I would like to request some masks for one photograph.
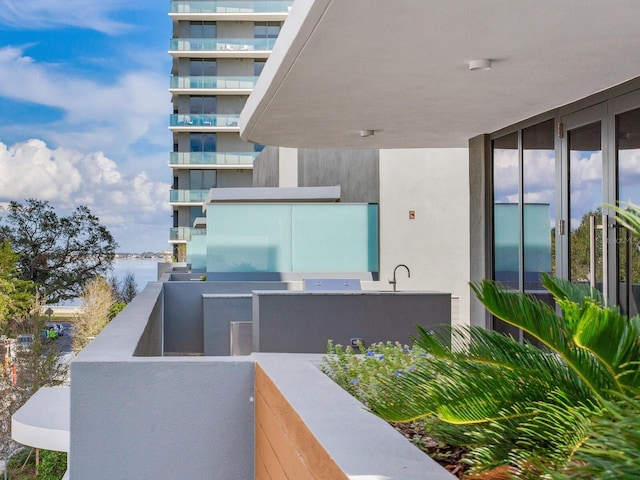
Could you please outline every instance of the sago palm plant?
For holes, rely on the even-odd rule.
[[[385,379],[370,402],[371,408],[385,419],[399,422],[427,418],[436,426],[443,440],[472,447],[470,461],[478,471],[501,465],[511,465],[514,476],[539,479],[545,468],[562,468],[589,436],[592,419],[601,415],[611,397],[640,387],[640,353],[638,319],[630,320],[613,308],[604,307],[598,291],[545,275],[544,284],[554,297],[562,314],[557,314],[555,309],[531,296],[513,291],[489,281],[472,284],[472,288],[488,310],[498,318],[523,330],[543,345],[541,349],[480,328],[447,328],[429,332],[419,327],[415,343],[429,353],[428,362],[411,371]]]

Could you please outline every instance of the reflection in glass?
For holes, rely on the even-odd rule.
[[[618,198],[619,202],[640,205],[640,109],[636,109],[616,116],[616,148],[617,170]],[[624,228],[618,228],[618,284],[619,303],[623,311],[629,315],[635,315],[639,312],[640,298],[640,240]]]
[[[523,224],[524,240],[524,291],[542,290],[541,273],[555,274],[553,247],[555,231],[555,160],[554,137],[554,120],[550,120],[525,129],[522,133],[523,147],[523,184],[524,220]]]
[[[570,280],[587,283],[591,281],[590,241],[592,233],[590,226],[590,216],[595,217],[595,226],[602,225],[602,215],[601,206],[603,202],[603,176],[601,134],[601,122],[596,122],[568,131],[569,165],[569,210],[570,228],[569,247],[570,255],[569,262]],[[596,254],[595,265],[595,281],[597,288],[602,289],[602,235],[601,230],[597,230],[595,236],[596,241],[595,250]]]
[[[494,279],[514,289],[519,289],[519,253],[520,233],[518,215],[519,182],[518,147],[518,136],[516,132],[493,140],[493,193],[494,215]]]

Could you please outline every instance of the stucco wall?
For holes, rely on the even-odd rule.
[[[469,265],[470,242],[469,237],[469,170],[467,149],[397,149],[380,151],[380,277],[383,285],[392,277],[394,266],[405,263],[411,270],[411,278],[407,278],[405,270],[398,270],[398,290],[415,290],[430,289],[448,292],[459,299],[459,321],[468,325],[470,308]],[[415,219],[409,219],[411,210],[415,211]]]
[[[234,357],[157,357],[135,356],[147,335],[151,345],[158,338],[150,324],[157,322],[157,307],[162,304],[160,283],[150,283],[121,314],[116,317],[71,363],[70,438],[70,478],[76,480],[186,478],[217,478],[247,480],[254,479],[253,456],[254,428],[254,366],[250,359]],[[143,350],[154,350],[150,345]]]
[[[410,344],[409,336],[415,334],[415,324],[426,325],[450,324],[451,304],[450,294],[434,292],[321,292],[299,291],[280,292],[253,291],[253,352],[264,352],[326,353],[328,340],[347,346],[352,338],[361,338],[365,344],[377,342],[394,341]]]

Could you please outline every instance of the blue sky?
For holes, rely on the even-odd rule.
[[[120,245],[119,251],[168,250],[168,233],[171,222],[168,195],[171,172],[167,165],[171,139],[167,126],[171,106],[168,88],[171,61],[167,51],[172,28],[168,15],[168,2],[152,0],[0,0],[0,202],[37,198],[49,201],[62,212],[81,204],[88,205],[113,234]]]

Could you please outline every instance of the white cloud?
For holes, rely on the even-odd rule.
[[[126,24],[109,18],[115,11],[135,7],[135,2],[128,2],[124,0],[0,0],[0,22],[11,27],[19,27],[23,29],[45,29],[63,26],[77,27],[94,30],[108,34],[117,34],[131,27]]]
[[[148,144],[166,149],[171,140],[166,127],[169,108],[169,94],[167,88],[166,72],[140,71],[128,72],[107,85],[91,80],[72,76],[59,67],[38,63],[24,54],[24,47],[0,47],[0,96],[60,109],[65,112],[63,119],[51,124],[32,128],[38,136],[47,138],[57,145],[89,151],[99,150],[106,151],[111,155],[125,154],[132,144],[143,139]]]
[[[137,251],[165,248],[168,236],[170,208],[168,204],[169,184],[150,180],[146,173],[142,172],[135,175],[123,175],[119,170],[117,164],[100,152],[85,154],[75,150],[63,148],[50,149],[42,140],[33,139],[10,146],[0,143],[0,201],[22,201],[27,198],[36,198],[46,200],[63,209],[71,209],[81,204],[87,205],[112,232],[123,249]],[[139,244],[145,238],[156,243],[152,245]],[[148,237],[149,230],[155,232],[154,237]]]

